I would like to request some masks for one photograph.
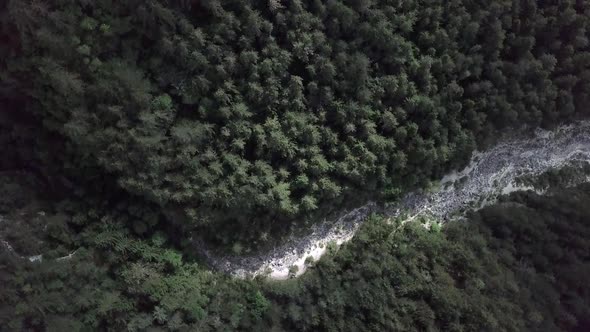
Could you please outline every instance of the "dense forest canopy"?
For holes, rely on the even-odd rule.
[[[23,255],[45,254],[42,261],[31,262],[5,250],[0,250],[0,327],[9,331],[325,331],[587,331],[590,326],[590,292],[586,284],[590,276],[590,184],[564,190],[555,190],[545,197],[529,192],[514,193],[498,204],[473,213],[464,221],[450,223],[443,228],[426,229],[417,221],[400,226],[376,215],[369,219],[351,242],[312,264],[305,276],[287,281],[238,280],[209,271],[172,246],[174,239],[159,231],[140,237],[130,228],[133,221],[142,217],[90,198],[56,201],[18,199],[31,193],[31,179],[3,175],[0,180],[9,196],[0,196],[0,208],[5,222],[0,222],[0,233]]]
[[[239,0],[9,0],[0,2],[0,297],[0,331],[502,331],[547,330],[586,331],[590,329],[590,241],[590,185],[555,190],[568,181],[587,177],[572,168],[548,173],[536,180],[553,187],[548,196],[520,192],[440,228],[371,216],[350,243],[331,247],[319,262],[308,261],[309,271],[300,278],[280,282],[232,278],[209,269],[194,251],[193,235],[227,247],[258,246],[268,238],[297,229],[368,199],[395,200],[412,188],[423,187],[449,170],[464,165],[473,150],[515,130],[551,126],[590,115],[590,2],[581,0],[447,0]]]
[[[158,204],[181,224],[219,230],[244,236],[257,236],[263,230],[285,228],[285,221],[312,219],[351,200],[371,196],[395,198],[402,190],[419,186],[464,162],[477,143],[494,138],[498,128],[549,125],[586,114],[590,90],[590,57],[588,35],[590,4],[584,1],[499,0],[495,1],[291,0],[247,1],[212,0],[86,1],[11,1],[6,2],[2,7],[1,94],[17,117],[32,118],[54,134],[66,152],[59,162],[67,169],[90,169],[79,177],[102,174],[130,193]]]

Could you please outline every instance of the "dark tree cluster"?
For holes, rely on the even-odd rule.
[[[590,185],[555,191],[544,197],[528,192],[504,197],[500,203],[470,214],[466,220],[428,229],[414,222],[400,227],[376,215],[369,219],[350,243],[332,249],[301,278],[280,282],[235,279],[209,270],[194,253],[188,239],[194,235],[220,243],[250,250],[269,234],[277,235],[368,199],[392,200],[465,163],[474,149],[513,129],[546,127],[588,116],[590,97],[590,2],[578,0],[448,0],[263,0],[9,0],[0,2],[0,295],[0,331],[457,331],[590,330],[590,210]],[[572,167],[547,173],[535,180],[553,187],[580,182],[587,176]]]
[[[429,229],[416,222],[400,227],[377,215],[365,223],[353,240],[336,251],[331,251],[318,262],[310,262],[309,271],[300,278],[286,281],[238,280],[212,272],[174,248],[172,239],[160,230],[140,237],[128,226],[138,219],[146,220],[158,209],[137,206],[121,209],[91,199],[55,202],[21,202],[0,196],[0,203],[12,207],[12,212],[4,217],[7,222],[19,224],[20,238],[5,234],[6,225],[0,223],[0,233],[15,244],[20,255],[36,255],[42,249],[43,261],[31,262],[0,247],[0,328],[8,331],[354,331],[587,331],[590,327],[590,291],[587,285],[590,275],[590,211],[590,184],[541,197],[531,192],[504,197],[501,203],[471,214],[467,220]],[[17,194],[28,187],[24,184],[11,186],[11,193]],[[45,243],[39,250],[37,242]],[[44,215],[35,212],[44,209]],[[46,230],[35,227],[42,224]]]
[[[590,274],[590,215],[584,207],[590,200],[590,186],[586,185],[543,197],[530,192],[519,192],[499,203],[471,214],[465,222],[451,222],[441,230],[435,228],[428,230],[418,223],[411,223],[400,230],[378,217],[370,220],[352,242],[337,253],[319,261],[311,273],[289,285],[276,284],[268,286],[270,297],[282,305],[270,307],[271,314],[281,317],[283,326],[296,331],[587,331],[590,327],[590,292],[586,284]]]
[[[34,119],[59,137],[68,155],[61,163],[68,169],[91,168],[114,180],[128,192],[182,215],[187,225],[251,237],[264,230],[284,228],[287,221],[310,219],[359,197],[375,196],[394,197],[403,189],[419,186],[464,162],[476,145],[493,138],[499,128],[547,126],[584,115],[590,98],[589,5],[586,1],[500,0],[496,1],[292,0],[245,1],[215,0],[183,1],[166,0],[132,1],[12,0],[1,5],[0,95],[15,105],[12,111]]]

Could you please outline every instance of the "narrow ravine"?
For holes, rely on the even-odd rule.
[[[403,217],[408,220],[424,215],[433,220],[443,222],[469,208],[479,208],[494,202],[499,195],[519,190],[534,189],[517,185],[515,180],[522,176],[536,176],[552,169],[557,169],[575,162],[590,162],[590,122],[580,122],[576,124],[560,127],[553,131],[537,130],[533,137],[505,139],[489,150],[474,153],[468,166],[463,171],[450,173],[441,179],[439,189],[429,193],[419,192],[409,193],[398,203],[385,209],[378,209],[376,204],[372,202],[344,214],[334,222],[316,224],[307,236],[289,239],[282,245],[264,253],[248,256],[217,256],[198,242],[196,246],[214,268],[240,278],[254,277],[262,274],[271,279],[279,280],[299,276],[305,272],[308,257],[316,261],[324,254],[329,243],[339,245],[350,240],[363,222],[373,212],[380,212],[393,219]]]
[[[474,153],[470,162],[462,171],[450,173],[441,179],[437,190],[430,192],[413,192],[408,194],[396,204],[383,208],[372,202],[343,214],[335,221],[319,223],[312,227],[307,236],[290,238],[281,245],[267,252],[246,256],[221,256],[215,254],[201,243],[195,240],[195,247],[213,268],[239,278],[248,278],[263,275],[271,279],[281,280],[302,275],[306,270],[309,260],[317,261],[326,251],[331,244],[337,246],[350,240],[371,213],[378,212],[394,220],[409,221],[424,215],[429,220],[443,222],[457,216],[467,209],[476,209],[495,202],[498,196],[519,190],[534,190],[534,188],[519,185],[514,181],[522,176],[535,176],[552,169],[558,169],[574,162],[590,162],[590,122],[586,121],[571,125],[563,126],[553,131],[537,130],[533,137],[506,139],[487,151]],[[32,262],[42,260],[43,255],[26,257],[16,253],[11,245],[0,236],[0,245],[17,256]],[[77,252],[75,251],[56,260],[70,259]],[[0,222],[7,222],[1,215]]]

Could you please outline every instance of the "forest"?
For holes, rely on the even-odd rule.
[[[287,281],[241,280],[211,271],[187,252],[171,243],[174,239],[158,230],[147,236],[139,236],[132,227],[134,219],[144,218],[140,213],[135,216],[123,209],[105,209],[111,204],[88,198],[50,202],[39,196],[33,201],[29,200],[34,180],[14,182],[15,175],[4,175],[1,186],[12,195],[1,195],[0,206],[5,222],[0,223],[0,231],[20,255],[32,255],[41,250],[45,253],[42,261],[31,262],[5,250],[0,253],[0,326],[9,331],[326,331],[584,331],[590,327],[590,290],[586,287],[590,274],[590,210],[590,183],[567,189],[556,189],[544,197],[531,192],[518,192],[503,198],[497,204],[469,214],[465,220],[452,222],[442,227],[425,228],[418,222],[407,223],[402,227],[377,215],[371,216],[351,242],[329,252],[301,277]]]
[[[516,192],[495,205],[470,213],[465,220],[427,229],[412,222],[392,232],[391,221],[377,214],[369,219],[350,243],[334,249],[300,278],[281,282],[236,279],[212,270],[189,246],[195,236],[220,249],[269,247],[286,235],[370,200],[392,202],[408,191],[426,187],[449,171],[464,166],[474,150],[488,147],[504,135],[578,121],[590,116],[590,2],[579,0],[495,0],[491,1],[375,0],[94,0],[9,0],[0,2],[0,188],[0,331],[227,331],[240,330],[265,331],[457,331],[588,330],[590,295],[584,283],[589,277],[589,185],[559,189],[547,196]],[[25,258],[42,254],[44,258],[33,261]]]
[[[196,228],[216,241],[258,240],[261,233],[282,231],[292,223],[319,219],[320,215],[370,195],[394,198],[398,193],[420,185],[465,162],[477,143],[484,144],[506,127],[547,126],[586,115],[590,88],[590,59],[587,24],[590,4],[583,1],[494,1],[488,5],[467,1],[375,1],[367,0],[325,1],[136,1],[12,1],[8,1],[2,11],[2,96],[9,108],[9,115],[31,126],[41,126],[57,140],[51,144],[58,153],[38,162],[55,163],[77,183],[98,178],[91,186],[100,191],[104,176],[130,194],[156,204],[186,231]]]

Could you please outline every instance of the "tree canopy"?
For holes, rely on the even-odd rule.
[[[417,186],[464,162],[477,144],[494,137],[498,128],[549,125],[585,114],[590,88],[590,58],[587,29],[589,5],[582,1],[541,2],[530,0],[494,1],[488,4],[458,0],[447,1],[295,0],[246,1],[209,0],[205,1],[12,1],[7,1],[2,12],[2,61],[3,95],[18,100],[18,109],[40,120],[46,128],[61,136],[71,156],[64,161],[74,168],[90,167],[114,178],[120,187],[170,210],[183,212],[182,224],[232,230],[237,234],[257,233],[260,228],[284,228],[285,222],[313,218],[354,198],[385,195]]]
[[[590,279],[590,185],[554,191],[548,196],[516,192],[495,205],[469,214],[466,220],[428,229],[414,222],[398,228],[382,216],[371,216],[351,242],[333,249],[317,263],[308,259],[309,271],[301,278],[278,282],[236,279],[210,270],[189,246],[194,236],[241,254],[347,207],[375,198],[380,202],[391,200],[465,164],[473,151],[512,131],[552,126],[588,116],[590,100],[590,2],[578,0],[447,0],[264,0],[9,0],[0,2],[0,316],[0,329],[14,331],[357,331],[394,330],[455,331],[590,330],[590,296],[586,281]],[[539,180],[553,186],[562,176],[574,183],[581,175],[570,169],[546,174]]]
[[[19,203],[0,196],[0,203],[11,204],[12,211],[0,225],[0,235],[12,224],[18,224],[20,237],[7,236],[20,254],[37,255],[37,243],[43,243],[43,260],[32,262],[0,248],[0,326],[12,331],[76,331],[93,330],[116,331],[228,331],[369,331],[382,330],[405,331],[534,331],[539,330],[582,331],[590,328],[590,294],[586,284],[590,274],[590,216],[586,207],[590,202],[590,184],[570,189],[553,191],[551,196],[539,196],[531,192],[514,193],[497,204],[470,214],[467,220],[427,229],[416,220],[401,227],[380,216],[371,217],[352,240],[336,251],[331,251],[318,262],[309,262],[309,270],[299,278],[286,281],[238,280],[210,271],[174,246],[175,239],[160,230],[140,237],[131,226],[153,213],[155,208],[138,207],[118,210],[89,198],[42,204],[44,214],[38,214],[39,203]],[[42,224],[48,231],[26,232]],[[22,191],[13,186],[11,193]]]

